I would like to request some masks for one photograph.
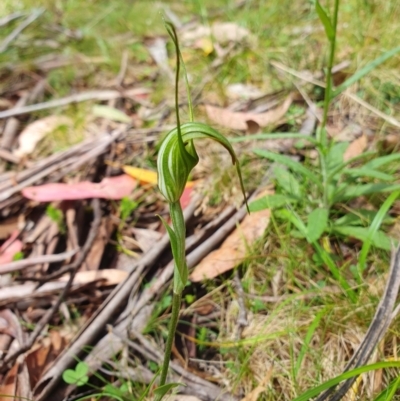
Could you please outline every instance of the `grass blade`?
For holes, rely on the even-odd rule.
[[[281,133],[277,133],[259,134],[248,135],[239,137],[231,138],[227,139],[232,143],[239,142],[243,142],[253,140],[268,140],[289,139],[295,139],[308,141],[316,145],[318,144],[318,141],[314,138],[308,135],[304,135],[296,133]]]
[[[380,157],[372,160],[368,162],[363,167],[375,169],[380,167],[391,162],[396,161],[400,159],[400,153],[396,153],[389,155]]]
[[[359,271],[362,272],[364,271],[366,265],[366,261],[369,250],[372,244],[372,239],[377,233],[387,213],[394,202],[396,201],[400,194],[400,191],[396,191],[391,194],[385,201],[382,205],[378,212],[375,216],[368,230],[367,237],[363,244],[362,248],[360,253],[358,267],[359,265]]]
[[[386,362],[380,362],[373,364],[360,367],[346,372],[324,383],[309,390],[301,395],[292,401],[307,401],[312,398],[324,391],[330,388],[335,386],[341,382],[350,378],[361,375],[361,374],[375,370],[397,367],[398,369],[400,366],[400,361],[390,361]]]
[[[370,241],[372,245],[378,248],[385,250],[391,250],[392,240],[386,234],[381,231],[375,231],[370,233],[369,228],[364,227],[344,226],[334,226],[333,231],[341,235],[358,239],[363,242]],[[369,234],[371,236],[369,239]]]
[[[294,378],[296,378],[301,367],[302,360],[303,360],[306,353],[310,348],[310,343],[312,339],[313,335],[315,331],[318,327],[321,320],[326,314],[328,309],[329,308],[325,307],[317,314],[308,329],[302,346],[300,351],[295,365],[293,374]]]
[[[400,52],[400,46],[395,48],[388,51],[384,53],[379,57],[373,61],[367,64],[348,79],[336,88],[332,93],[331,98],[334,98],[359,80],[381,64],[383,63],[395,55]]]
[[[356,178],[359,177],[364,177],[375,178],[382,181],[392,181],[396,178],[393,175],[387,174],[380,171],[369,168],[365,166],[364,166],[360,168],[355,168],[345,169],[342,173]]]
[[[392,400],[396,392],[400,385],[400,376],[399,376],[390,383],[388,387],[379,394],[374,400],[375,401],[388,401]]]
[[[261,211],[261,210],[278,208],[286,205],[289,203],[294,203],[298,201],[296,198],[289,196],[278,194],[274,194],[272,195],[268,195],[256,200],[249,204],[249,208],[251,212]]]
[[[330,42],[331,41],[333,40],[335,36],[335,32],[331,22],[326,12],[321,5],[318,0],[315,1],[315,6],[317,14],[325,29],[326,35]]]
[[[318,242],[313,242],[313,246],[321,260],[326,264],[332,274],[332,275],[349,297],[354,304],[357,300],[357,297],[354,291],[350,286],[337,267],[335,263],[329,254],[320,246]]]
[[[365,195],[370,195],[370,194],[390,192],[400,190],[400,184],[393,184],[379,183],[375,184],[371,184],[357,185],[351,186],[353,185],[345,185],[335,194],[334,203],[343,201]]]
[[[299,173],[306,177],[311,181],[321,187],[321,182],[318,176],[317,176],[308,169],[301,164],[302,163],[297,162],[286,156],[275,153],[269,151],[258,149],[254,149],[254,153],[260,156],[285,165],[291,169],[295,172]]]

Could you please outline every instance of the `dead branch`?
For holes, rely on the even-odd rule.
[[[74,264],[74,269],[71,270],[69,279],[58,299],[54,304],[38,323],[26,342],[19,349],[5,357],[0,366],[0,371],[4,371],[12,366],[19,355],[23,354],[31,348],[39,335],[63,302],[73,282],[74,277],[78,269],[86,258],[93,244],[97,234],[97,232],[101,223],[101,216],[100,201],[95,198],[92,202],[94,213],[94,217],[91,228],[86,241]]]

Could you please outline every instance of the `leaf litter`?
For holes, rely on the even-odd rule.
[[[2,276],[0,295],[1,352],[2,358],[0,392],[3,398],[22,396],[37,400],[52,400],[52,393],[57,386],[61,400],[79,394],[73,384],[69,387],[59,380],[65,371],[76,376],[77,357],[90,359],[91,351],[81,354],[81,349],[92,345],[109,357],[99,364],[111,364],[117,353],[125,366],[138,369],[127,356],[128,351],[141,361],[140,370],[132,373],[138,382],[153,375],[147,357],[129,346],[127,316],[134,316],[132,326],[160,330],[160,314],[168,312],[168,299],[161,295],[169,280],[163,281],[170,267],[170,257],[163,229],[155,214],[165,215],[165,205],[157,194],[154,157],[160,135],[174,122],[165,100],[163,86],[172,76],[165,35],[136,36],[120,42],[136,48],[111,71],[103,67],[111,60],[108,54],[120,45],[117,39],[108,50],[100,38],[101,57],[88,57],[78,52],[72,57],[63,54],[63,47],[85,37],[72,31],[62,40],[54,39],[61,53],[51,53],[31,61],[36,72],[28,71],[22,60],[12,69],[1,67],[5,85],[0,94],[0,119],[17,119],[15,133],[1,154],[0,179],[1,232],[0,267],[26,266]],[[237,318],[228,315],[234,302],[223,289],[207,290],[202,280],[225,280],[221,275],[244,263],[250,264],[243,279],[252,274],[260,280],[260,269],[253,270],[249,251],[269,226],[270,210],[247,215],[236,228],[225,231],[226,224],[238,214],[225,205],[234,195],[224,187],[223,180],[231,181],[228,173],[223,172],[217,198],[207,194],[207,211],[202,214],[197,205],[197,194],[211,183],[206,174],[199,168],[185,190],[181,200],[188,218],[188,259],[194,268],[186,300],[188,309],[182,313],[182,321],[189,315],[194,327],[204,327],[206,332],[182,331],[198,342],[177,347],[175,356],[193,371],[197,380],[206,377],[218,383],[212,399],[203,393],[209,381],[196,386],[190,377],[182,376],[190,396],[172,395],[171,399],[215,400],[222,391],[235,387],[236,376],[214,358],[208,360],[204,344],[230,337],[228,324]],[[236,85],[224,84],[229,101],[242,101],[227,107],[217,107],[205,102],[206,117],[222,128],[253,133],[266,130],[293,128],[309,136],[314,133],[317,119],[310,105],[292,94],[282,100],[263,98],[259,79],[238,82],[235,76]],[[249,314],[250,325],[242,332],[242,338],[255,346],[249,369],[255,371],[257,379],[238,384],[235,399],[256,400],[268,388],[279,387],[286,396],[294,391],[283,376],[290,370],[284,336],[280,347],[270,340],[262,341],[261,335],[288,330],[285,319],[291,313],[289,307],[286,315],[270,310],[264,316],[265,307],[246,298],[240,305],[253,308]],[[204,26],[195,20],[192,24],[181,23],[181,39],[188,49],[203,57],[218,71],[236,50],[240,56],[244,48],[254,50],[256,43],[253,33],[239,23],[218,21]],[[370,138],[352,109],[348,117],[358,121],[330,121],[332,136],[350,143],[343,158],[348,160],[365,152]],[[81,142],[61,151],[54,149],[46,156],[39,156],[35,149],[56,130],[71,132],[78,120],[83,122],[83,137]],[[326,349],[341,349],[338,343],[342,341],[352,349],[355,334],[350,329],[326,340]],[[54,78],[60,69],[72,67],[80,71],[64,86]],[[20,102],[24,93],[32,94],[39,81],[48,82],[33,104]],[[298,334],[311,323],[305,313],[290,327]],[[202,246],[216,234],[215,244],[223,242],[219,249],[202,253]],[[279,151],[290,154],[303,152],[282,139]],[[294,336],[291,344],[293,355],[301,348],[303,338]],[[24,358],[7,358],[22,347],[29,345]],[[42,318],[44,323],[38,337],[29,342],[32,327],[41,327]],[[265,362],[268,353],[268,362],[279,359],[283,365],[274,371],[273,381],[271,364]],[[312,110],[305,118],[296,116],[296,108]],[[343,359],[333,356],[325,365],[339,365]],[[302,287],[291,285],[289,292],[295,297]],[[33,27],[27,25],[23,34],[36,36]],[[282,298],[279,285],[274,285],[274,298]],[[190,315],[190,304],[197,295],[206,298],[193,301],[194,314]],[[66,32],[66,28],[55,21],[56,32]],[[250,284],[244,294],[257,298]],[[46,314],[60,300],[58,313]],[[86,379],[86,365],[81,364],[78,369]],[[93,199],[100,199],[100,218]],[[152,342],[152,353],[164,345]],[[159,326],[155,325],[151,311],[156,311]],[[185,360],[186,345],[193,360]],[[230,354],[227,347],[227,357],[235,361],[237,354]],[[17,48],[23,53],[23,42],[16,41]],[[109,336],[103,334],[107,323],[110,330]],[[226,325],[219,316],[226,312]],[[257,180],[250,184],[249,190],[255,189]],[[326,296],[320,287],[318,297]],[[278,243],[272,252],[280,252]],[[197,101],[202,104],[200,89]],[[328,367],[322,374],[330,376]],[[217,304],[216,295],[224,300]],[[262,313],[253,312],[261,307]],[[154,62],[150,63],[146,51]],[[48,261],[61,255],[61,259]]]

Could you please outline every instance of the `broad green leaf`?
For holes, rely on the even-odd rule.
[[[271,160],[285,165],[291,169],[291,170],[304,176],[316,184],[321,188],[321,183],[320,178],[302,164],[298,162],[293,160],[289,157],[275,153],[265,150],[259,149],[255,149],[253,152],[259,156],[267,158]]]
[[[375,152],[366,152],[362,154],[348,160],[339,165],[328,173],[328,181],[332,180],[335,176],[339,173],[347,166],[352,164],[357,161],[359,161],[365,158],[370,157],[375,155]]]
[[[313,243],[319,239],[327,227],[329,214],[327,209],[323,208],[317,208],[310,213],[308,217],[307,232],[306,238],[309,243]]]
[[[315,0],[315,6],[317,14],[325,29],[326,35],[330,42],[334,39],[335,33],[334,29],[330,20],[326,12],[320,4],[318,0]]]
[[[128,123],[128,124],[132,122],[131,118],[128,116],[123,112],[115,108],[109,106],[101,105],[97,105],[93,106],[92,112],[95,116],[105,118],[110,120],[119,122]]]
[[[256,200],[249,204],[249,208],[251,212],[255,212],[267,209],[273,209],[281,207],[289,203],[298,202],[295,198],[289,196],[278,194],[271,194]]]
[[[333,231],[341,235],[358,239],[362,241],[371,241],[372,245],[378,248],[386,250],[391,250],[393,241],[386,234],[381,231],[375,231],[370,239],[369,236],[370,233],[368,228],[363,227],[347,226],[334,226]]]
[[[379,231],[378,231],[384,219],[393,203],[397,200],[400,194],[400,191],[395,191],[387,198],[380,208],[368,230],[367,237],[363,244],[360,254],[359,259],[359,268],[361,272],[365,269],[367,256],[374,237]]]
[[[360,168],[353,168],[345,169],[343,170],[343,174],[349,175],[356,178],[359,177],[366,177],[375,178],[382,181],[392,181],[396,178],[393,175],[387,174],[374,169],[364,166]]]
[[[73,369],[68,369],[64,371],[62,376],[64,381],[68,384],[73,384],[77,386],[82,386],[86,384],[88,382],[89,378],[87,374],[89,369],[88,365],[84,362],[79,362],[73,371]]]
[[[383,63],[396,54],[400,52],[400,46],[395,48],[388,51],[384,53],[379,57],[373,61],[367,64],[348,79],[336,88],[332,93],[331,98],[334,98],[352,85],[370,72],[381,64]]]
[[[352,213],[348,213],[341,217],[335,220],[333,224],[336,226],[347,225],[354,226],[354,225],[358,226],[362,225],[369,226],[375,217],[377,213],[376,211],[363,209],[358,209]],[[387,215],[385,215],[383,222],[387,224],[392,224],[396,220]]]
[[[379,157],[372,160],[366,163],[366,164],[362,167],[375,169],[392,162],[400,160],[400,153],[395,153],[388,155]]]
[[[282,187],[287,193],[296,197],[301,197],[301,188],[299,183],[293,175],[287,170],[281,167],[276,166],[273,170],[275,178],[276,178],[278,185]]]
[[[326,163],[327,169],[329,173],[336,169],[343,164],[343,160],[344,154],[350,143],[346,142],[338,142],[333,145],[329,151],[326,157]]]
[[[376,370],[390,368],[400,368],[400,361],[386,361],[384,362],[380,362],[373,364],[364,366],[345,372],[338,376],[334,378],[329,380],[324,383],[309,390],[293,400],[294,401],[307,401],[312,398],[313,398],[324,391],[335,386],[345,380],[355,377],[359,376],[364,373]]]
[[[378,193],[392,192],[400,189],[400,184],[394,184],[379,183],[375,184],[348,185],[345,184],[344,183],[334,196],[334,202],[339,202],[358,197],[360,196],[373,194]]]

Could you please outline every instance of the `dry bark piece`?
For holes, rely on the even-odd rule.
[[[274,124],[281,120],[289,108],[292,102],[292,97],[288,96],[286,100],[278,107],[263,113],[241,112],[235,112],[230,110],[209,105],[205,105],[208,118],[215,123],[227,128],[239,130],[248,130],[248,121],[252,121],[262,127]]]
[[[230,270],[243,261],[246,255],[246,244],[251,244],[256,240],[262,236],[269,223],[270,215],[270,210],[264,210],[246,216],[243,221],[239,226],[222,244],[219,249],[212,252],[201,261],[196,267],[190,276],[190,281],[197,282],[206,279],[211,279],[225,272]]]

